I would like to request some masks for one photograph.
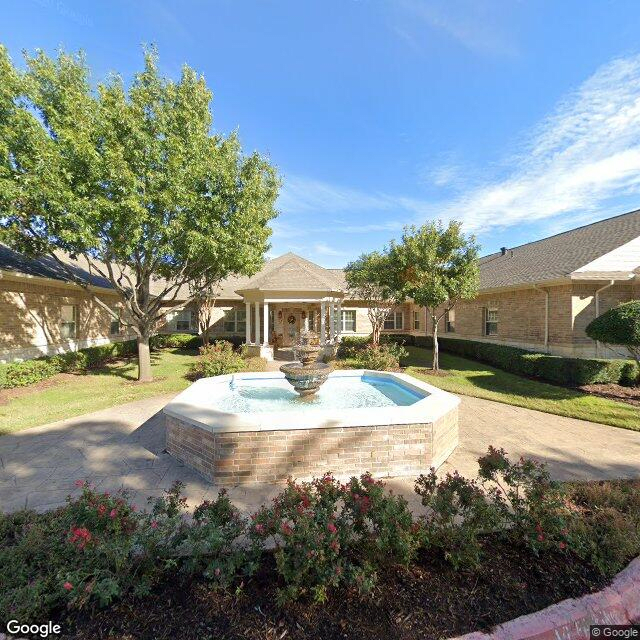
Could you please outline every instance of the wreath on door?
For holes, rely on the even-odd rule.
[[[288,316],[287,321],[288,323],[292,325],[296,323],[295,322],[296,320],[294,315],[292,314]]]

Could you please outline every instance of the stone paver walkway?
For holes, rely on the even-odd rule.
[[[73,483],[77,479],[90,479],[101,490],[115,491],[122,486],[131,490],[134,502],[143,507],[147,497],[159,495],[177,479],[185,483],[187,497],[192,505],[217,493],[217,488],[164,453],[164,422],[161,409],[173,396],[162,396],[115,407],[82,416],[0,437],[0,510],[9,511],[25,507],[41,510],[61,505],[68,494],[79,492]],[[640,476],[640,433],[548,414],[470,397],[462,397],[460,420],[460,445],[441,469],[443,473],[456,469],[465,476],[473,475],[477,468],[476,460],[491,444],[505,448],[511,456],[529,455],[547,463],[557,479],[591,479]],[[259,485],[231,489],[230,494],[235,503],[246,511],[252,510],[271,498],[279,487]],[[416,505],[412,479],[390,478],[387,486],[404,494]]]

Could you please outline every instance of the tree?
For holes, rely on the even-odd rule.
[[[439,222],[426,224],[418,228],[414,226],[406,227],[400,243],[392,243],[389,252],[399,288],[418,305],[426,307],[433,324],[433,353],[432,370],[439,371],[438,325],[443,316],[454,307],[458,300],[475,298],[479,285],[478,248],[474,236],[465,236],[462,232],[460,222],[451,221],[446,228]]]
[[[616,345],[625,347],[637,363],[636,384],[640,386],[640,299],[621,304],[605,312],[590,322],[585,331],[590,338],[608,345]]]
[[[210,342],[210,332],[213,321],[213,313],[216,301],[220,293],[220,280],[215,282],[203,285],[196,281],[192,285],[194,302],[196,306],[198,329],[199,330],[203,346],[207,346]]]
[[[391,263],[388,255],[376,252],[361,255],[357,260],[348,264],[345,270],[345,274],[348,288],[355,298],[363,300],[367,306],[367,314],[372,326],[372,344],[374,348],[378,348],[380,340],[380,335],[389,312],[399,301],[399,292],[393,286]]]
[[[277,215],[274,206],[280,184],[274,168],[256,152],[244,157],[236,134],[211,134],[210,92],[203,79],[185,64],[178,82],[159,77],[155,50],[145,52],[144,69],[136,74],[128,90],[116,74],[92,91],[84,56],[61,53],[53,60],[41,52],[26,58],[27,69],[23,72],[14,67],[5,48],[0,48],[0,228],[4,242],[28,255],[51,255],[71,281],[84,288],[107,313],[114,313],[74,271],[60,253],[84,259],[90,271],[107,278],[124,303],[128,323],[138,336],[139,380],[151,380],[149,337],[166,312],[186,302],[177,300],[178,292],[194,282],[205,289],[227,274],[251,275],[261,268],[270,233],[268,222]]]

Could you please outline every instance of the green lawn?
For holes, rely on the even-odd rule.
[[[449,374],[445,376],[432,376],[420,370],[431,365],[431,350],[415,347],[408,347],[409,357],[401,364],[408,367],[406,372],[433,385],[453,393],[478,397],[559,415],[582,419],[624,428],[640,431],[640,410],[630,405],[586,394],[575,390],[521,377],[490,366],[486,364],[441,352],[440,357],[440,367]]]
[[[194,360],[195,352],[166,349],[152,354],[154,382],[141,384],[136,382],[137,368],[136,359],[109,364],[90,373],[64,377],[60,384],[55,384],[47,388],[30,390],[26,388],[19,392],[19,396],[0,406],[0,434],[4,434],[136,400],[182,390],[190,384],[185,375],[188,365]]]

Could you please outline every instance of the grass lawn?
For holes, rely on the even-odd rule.
[[[2,394],[17,395],[6,403],[0,404],[0,434],[4,434],[140,399],[183,390],[191,383],[184,377],[188,366],[194,359],[196,352],[167,349],[152,353],[152,365],[154,378],[153,382],[141,384],[136,381],[137,371],[137,359],[115,362],[85,374],[72,375],[64,374],[33,388],[26,387],[18,390],[5,390]]]
[[[440,367],[449,375],[443,376],[428,375],[420,370],[431,366],[431,350],[415,347],[407,347],[410,356],[401,364],[409,368],[406,372],[433,385],[456,394],[467,395],[564,416],[640,431],[640,410],[630,405],[586,394],[575,390],[521,377],[493,367],[489,365],[446,353],[440,352]]]

